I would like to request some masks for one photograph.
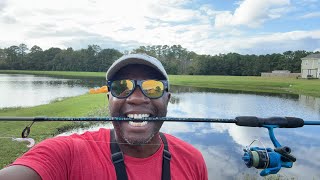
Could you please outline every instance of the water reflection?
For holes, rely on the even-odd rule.
[[[46,77],[31,75],[0,74],[0,108],[11,107],[21,107],[34,106],[48,103],[53,100],[60,98],[75,96],[83,94],[87,92],[89,88],[98,87],[104,84],[104,80],[100,79],[78,80],[80,79],[66,79],[50,77]]]
[[[195,92],[204,93],[202,92],[207,92],[212,93],[210,92],[218,93],[237,94],[253,94],[258,95],[269,96],[285,98],[295,99],[299,98],[299,95],[295,94],[281,94],[277,93],[259,92],[255,92],[236,90],[220,89],[212,88],[194,87],[186,86],[182,86],[170,85],[170,91],[174,93],[180,93]]]
[[[299,95],[299,104],[300,102],[303,106],[312,108],[313,109],[318,112],[320,112],[320,98],[313,97],[304,95]]]
[[[264,117],[273,116],[294,116],[302,118],[306,120],[320,120],[320,98],[305,96],[306,95],[276,94],[263,93],[251,94],[245,94],[240,91],[228,91],[224,92],[220,89],[218,93],[214,90],[208,92],[209,88],[198,88],[173,86],[171,89],[173,91],[173,95],[169,107],[171,113],[173,111],[175,116],[182,117],[208,117],[233,118],[237,116],[243,116],[247,115]]]
[[[197,92],[187,91],[182,93],[180,89],[174,92],[173,99],[169,105],[169,109],[168,116],[179,117],[208,117],[232,118],[242,115],[248,115],[264,117],[275,116],[293,116],[300,117],[306,120],[320,120],[319,104],[320,98],[311,98],[304,96],[279,96],[248,94],[234,93],[226,92],[222,93],[201,91]],[[246,168],[241,159],[243,153],[242,148],[250,143],[255,139],[260,139],[264,145],[271,147],[273,146],[268,136],[267,130],[262,128],[257,128],[241,127],[231,124],[184,123],[174,122],[166,122],[161,130],[173,134],[187,141],[200,149],[205,157],[211,179],[236,179],[242,175],[247,173],[258,177],[257,170]],[[298,160],[291,169],[282,169],[280,173],[289,179],[293,177],[300,179],[319,179],[320,157],[320,139],[319,127],[310,126],[296,129],[276,129],[275,132],[277,138],[281,144],[292,148],[292,154],[296,156]],[[262,146],[260,143],[253,146]]]

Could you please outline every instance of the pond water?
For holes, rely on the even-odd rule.
[[[232,118],[246,115],[263,117],[278,116],[293,116],[302,118],[305,120],[320,120],[320,98],[309,97],[301,95],[269,94],[249,94],[244,92],[234,91],[225,91],[210,89],[172,86],[172,98],[169,104],[168,111],[168,116],[173,117],[193,117],[216,118]],[[209,179],[245,179],[248,174],[255,179],[259,179],[258,171],[254,169],[246,167],[241,158],[243,154],[243,148],[248,145],[255,139],[259,139],[262,143],[256,143],[252,145],[262,147],[264,146],[273,147],[268,135],[267,130],[263,128],[258,128],[240,127],[232,124],[169,122],[165,122],[161,131],[172,134],[190,143],[201,151],[205,159],[208,169],[209,175]],[[306,126],[302,128],[290,129],[275,129],[275,134],[281,145],[289,146],[292,150],[292,154],[297,157],[297,162],[289,169],[282,168],[279,174],[289,179],[320,179],[320,139],[319,126]],[[33,80],[29,82],[20,82],[23,80],[14,80],[18,85],[11,84],[8,89],[0,88],[1,95],[4,92],[8,93],[15,89],[22,89],[27,84],[29,90],[28,95],[32,94],[32,88],[36,94],[40,87],[49,90],[48,94],[44,89],[45,98],[64,92],[63,88],[68,89],[76,95],[87,92],[88,88],[102,86],[105,81],[99,80],[82,86],[81,83],[91,81],[62,79],[21,75],[13,77],[13,79],[19,77]],[[86,129],[79,129],[62,134],[64,135],[76,132],[80,133],[87,130],[96,130],[102,127],[110,128],[110,124],[96,126]],[[16,104],[21,105],[18,97],[13,99],[17,99]],[[0,96],[2,102],[4,96]],[[45,101],[48,102],[54,100],[52,99]],[[38,95],[34,100],[39,99]],[[56,98],[60,96],[53,96]]]
[[[33,106],[50,103],[51,101],[67,97],[77,96],[86,93],[91,88],[98,87],[106,81],[102,79],[86,79],[82,80],[78,79],[47,77],[31,75],[7,74],[0,74],[0,108],[20,107],[24,107]]]
[[[303,96],[281,95],[277,96],[265,94],[226,93],[220,92],[209,92],[198,90],[187,92],[181,92],[173,94],[176,100],[169,105],[169,116],[186,117],[214,117],[231,118],[248,115],[261,117],[282,116],[290,116],[299,117],[308,120],[320,120],[320,99]],[[243,153],[242,148],[248,145],[255,139],[260,139],[261,142],[268,147],[273,147],[268,135],[267,130],[263,128],[258,128],[240,127],[233,124],[181,123],[166,123],[162,130],[166,132],[171,133],[189,142],[201,150],[206,160],[211,179],[234,179],[242,174],[251,174],[256,175],[257,171],[246,167],[241,159]],[[296,156],[298,160],[291,169],[282,169],[280,173],[289,178],[306,179],[320,179],[320,153],[320,139],[319,126],[317,126],[293,129],[275,129],[276,137],[282,145],[288,146],[292,148],[292,154]],[[253,145],[263,147],[262,144],[257,143]]]

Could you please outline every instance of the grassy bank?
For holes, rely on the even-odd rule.
[[[16,108],[0,109],[0,116],[13,116],[17,117],[26,116],[57,116],[55,117],[70,116],[76,117],[85,116],[99,116],[106,115],[106,101],[105,94],[99,94],[91,95],[88,94],[64,99],[63,100],[54,102],[50,104],[27,108]],[[20,137],[22,130],[31,122],[11,122],[7,121],[5,122],[0,122],[0,168],[1,168],[10,163],[15,159],[28,150],[25,144],[16,142],[11,140],[11,137]],[[34,138],[36,142],[38,142],[46,138],[51,137],[67,130],[72,129],[78,127],[89,126],[88,123],[57,122],[56,122],[38,122],[33,125],[31,129],[30,137]]]
[[[290,78],[285,78],[273,77],[275,78],[267,77],[241,76],[187,76],[175,75],[170,77],[172,84],[179,85],[200,87],[215,88],[219,89],[238,90],[250,92],[260,92],[275,93],[298,94],[302,94],[316,97],[320,97],[320,79],[313,80]]]
[[[200,87],[215,88],[219,89],[238,90],[252,92],[282,93],[295,94],[302,94],[311,96],[320,97],[320,80],[311,80],[291,78],[275,78],[265,77],[243,76],[202,76],[180,75],[169,75],[171,85],[178,85]],[[6,70],[0,70],[0,73],[6,73],[29,74],[43,75],[60,76],[68,77],[89,78],[105,78],[105,72],[76,72],[54,71],[28,71]]]

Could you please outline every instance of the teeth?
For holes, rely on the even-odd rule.
[[[148,117],[151,115],[149,114],[128,114],[127,117],[137,119],[146,118],[144,117]]]
[[[135,119],[139,119],[143,118],[148,117],[151,115],[149,114],[128,114],[127,117]],[[140,127],[144,126],[149,122],[145,121],[139,122],[133,121],[129,121],[129,124],[136,127]]]
[[[140,127],[144,126],[149,122],[145,121],[139,122],[129,121],[129,123],[131,126]]]

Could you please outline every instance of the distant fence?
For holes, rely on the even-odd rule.
[[[301,76],[301,73],[295,73],[285,72],[287,73],[281,72],[271,72],[273,73],[267,72],[262,72],[261,75],[261,77],[297,77]]]

